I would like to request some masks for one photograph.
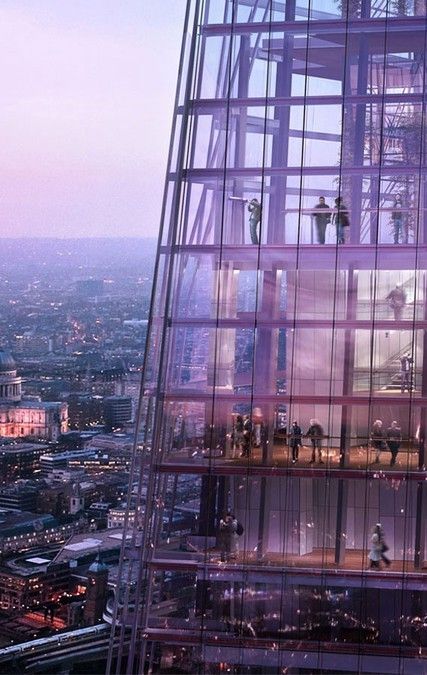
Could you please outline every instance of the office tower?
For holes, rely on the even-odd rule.
[[[110,665],[119,672],[246,673],[425,672],[426,627],[425,560],[426,505],[425,438],[427,381],[426,248],[425,81],[426,12],[425,1],[363,0],[271,1],[263,0],[189,2],[164,205],[140,409],[140,421],[131,482],[142,520],[127,529],[114,620],[119,655]]]
[[[132,417],[132,397],[117,395],[104,398],[104,417],[107,428],[112,429],[123,427],[126,423],[131,421]]]

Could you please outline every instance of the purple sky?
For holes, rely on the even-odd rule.
[[[2,236],[153,236],[157,235],[182,29],[186,0],[49,0],[0,0],[0,39],[2,104],[0,108],[1,174],[0,212]]]

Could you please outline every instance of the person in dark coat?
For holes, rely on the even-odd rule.
[[[402,244],[404,237],[404,224],[403,205],[401,195],[397,194],[393,205],[393,209],[391,215],[391,219],[393,224],[394,234],[394,244],[399,244],[399,239],[402,238]]]
[[[294,421],[290,429],[289,439],[289,445],[291,449],[292,453],[292,463],[298,462],[299,448],[302,444],[302,431],[296,420]]]
[[[252,440],[252,433],[253,427],[251,419],[249,416],[245,416],[243,426],[243,441],[241,457],[249,457],[251,448]]]
[[[224,562],[230,560],[232,554],[233,544],[233,517],[231,513],[227,512],[221,519],[219,523],[219,530],[218,537],[221,556],[221,561]]]
[[[314,207],[315,211],[313,212],[313,216],[315,221],[317,238],[319,244],[325,244],[325,237],[327,224],[331,222],[331,212],[330,207],[325,201],[325,197],[321,196],[318,203]]]
[[[401,429],[396,421],[392,421],[391,425],[386,432],[387,444],[389,448],[391,453],[391,457],[390,466],[394,466],[396,462],[397,455],[401,444],[402,438]]]
[[[318,451],[319,463],[322,464],[324,463],[322,459],[322,440],[324,436],[323,428],[320,423],[317,419],[310,419],[310,426],[306,434],[307,437],[310,438],[312,446],[312,455],[310,463],[314,463],[316,458],[316,448]]]
[[[337,244],[345,244],[345,234],[346,228],[348,228],[350,224],[348,213],[348,210],[340,196],[335,199],[335,210],[332,223],[336,225],[337,237]]]

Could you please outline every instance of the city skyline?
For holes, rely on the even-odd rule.
[[[4,102],[1,115],[1,126],[3,187],[0,201],[1,237],[54,237],[64,238],[126,236],[157,237],[178,62],[184,2],[170,2],[165,18],[158,8],[144,6],[134,0],[124,3],[94,1],[89,5],[81,0],[72,4],[26,0],[19,4],[6,0],[0,7]],[[161,34],[165,58],[160,61],[153,58]]]

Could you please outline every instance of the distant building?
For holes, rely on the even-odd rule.
[[[84,280],[80,280],[76,282],[76,291],[78,295],[91,298],[104,294],[104,281],[99,279],[86,279]]]
[[[0,436],[15,438],[30,436],[50,440],[57,440],[61,433],[66,432],[68,427],[68,408],[66,403],[60,402],[44,402],[37,400],[26,401],[22,399],[22,380],[17,374],[16,364],[9,352],[0,350]]]
[[[96,453],[94,449],[79,449],[73,451],[73,450],[56,453],[49,453],[43,454],[40,458],[40,465],[41,471],[44,476],[48,476],[52,471],[59,469],[67,469],[70,461],[78,459],[91,457],[95,455]]]
[[[132,419],[132,398],[125,396],[112,396],[104,398],[104,418],[107,429],[113,429],[122,427]]]
[[[8,482],[22,478],[34,478],[40,471],[40,460],[42,455],[47,451],[48,447],[44,444],[11,442],[5,442],[0,448],[0,477],[3,482]]]
[[[107,528],[112,529],[123,528],[125,523],[126,517],[126,506],[117,506],[109,509],[107,519]],[[128,523],[133,524],[135,520],[135,511],[130,509],[128,516]]]
[[[37,502],[37,490],[34,484],[32,485],[25,485],[24,480],[21,484],[16,484],[0,489],[0,508],[7,509],[11,509],[21,511],[35,511]]]
[[[103,397],[86,393],[72,393],[67,398],[69,413],[69,426],[73,429],[83,430],[93,424],[99,424],[102,417],[103,409]]]
[[[51,553],[40,555],[32,555],[27,553],[26,557],[21,557],[17,560],[12,561],[11,565],[0,567],[0,609],[10,612],[15,611],[19,612],[30,609],[37,609],[44,603],[57,597],[70,588],[71,577],[68,564],[52,564]]]

